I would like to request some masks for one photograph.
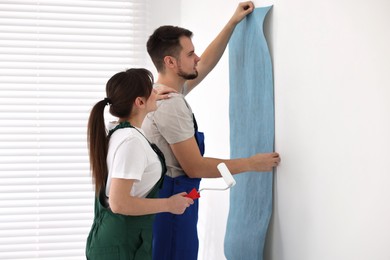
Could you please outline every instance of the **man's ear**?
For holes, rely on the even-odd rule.
[[[165,56],[164,58],[164,62],[166,66],[166,67],[171,68],[175,67],[176,65],[176,59],[174,57],[170,56]]]

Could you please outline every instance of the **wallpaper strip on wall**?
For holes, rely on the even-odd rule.
[[[263,24],[266,16],[271,7],[256,8],[253,12],[237,25],[229,43],[230,99],[229,113],[230,117],[230,130],[231,158],[247,157],[257,153],[270,152],[274,151],[274,100],[272,64],[266,40],[263,31]],[[272,211],[272,172],[261,173],[256,172],[234,175],[237,183],[230,191],[230,206],[224,245],[225,256],[229,260],[244,259],[259,260],[263,259],[263,253],[266,235]]]

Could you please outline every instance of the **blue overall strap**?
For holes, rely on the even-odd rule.
[[[193,119],[195,132],[194,136],[196,140],[198,146],[201,154],[203,156],[205,151],[204,134],[203,132],[199,132],[197,122],[193,113]]]

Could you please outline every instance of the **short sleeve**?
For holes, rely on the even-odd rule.
[[[158,129],[162,136],[166,139],[169,144],[172,144],[184,141],[195,135],[194,134],[194,126],[192,112],[182,95],[175,95],[169,99],[162,101],[159,105],[158,109],[154,113],[154,120]]]
[[[112,173],[111,177],[114,178],[133,179],[137,181],[140,181],[145,170],[147,163],[147,157],[145,152],[144,147],[139,139],[133,137],[126,140],[120,144],[116,151],[113,162],[111,171]]]

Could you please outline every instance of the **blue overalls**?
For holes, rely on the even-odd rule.
[[[160,213],[156,215],[153,228],[153,260],[197,260],[199,244],[197,231],[198,213],[198,200],[194,200],[194,204],[187,208],[185,212],[181,215],[177,215],[169,213]],[[189,193],[193,188],[199,189],[200,178],[190,178],[185,175],[173,178],[166,175],[163,182],[163,186],[159,193],[159,198],[168,198],[173,195],[181,192],[185,192]],[[197,142],[201,155],[204,156],[204,134],[198,131],[197,124],[194,115],[193,117],[195,131],[194,136]]]

